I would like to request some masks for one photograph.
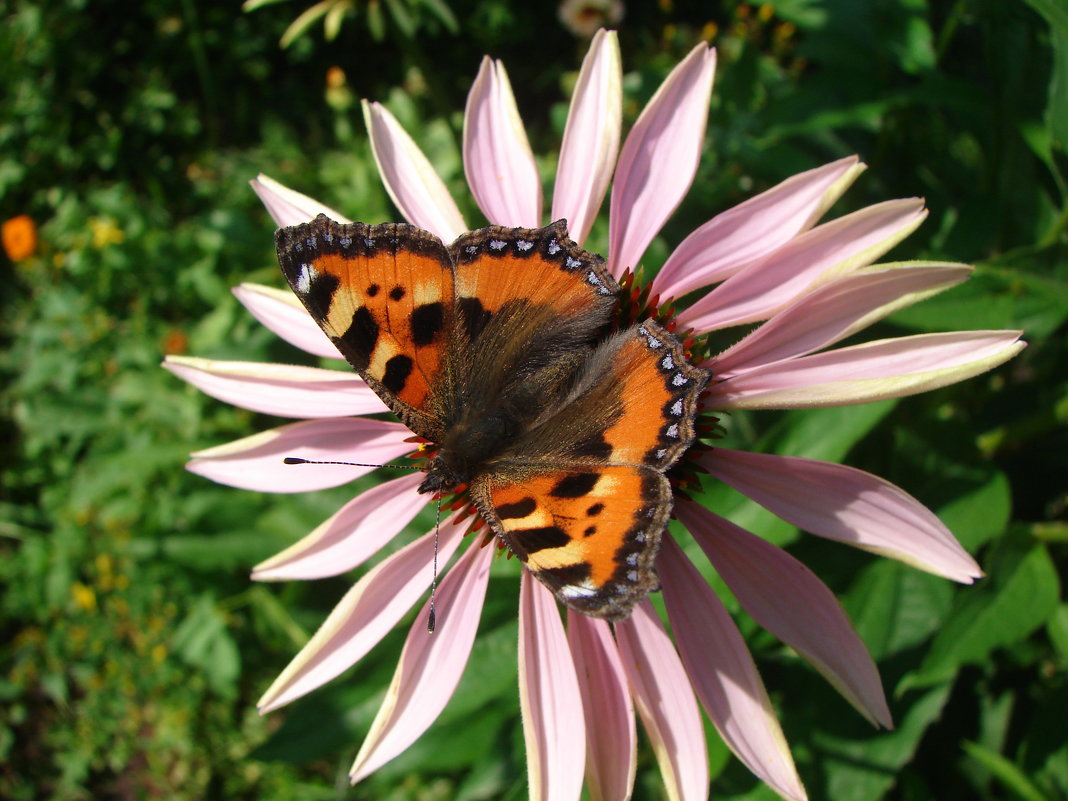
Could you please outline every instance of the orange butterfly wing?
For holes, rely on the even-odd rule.
[[[694,440],[698,396],[708,380],[708,373],[687,363],[679,341],[654,322],[645,322],[604,343],[590,358],[593,367],[603,366],[581,393],[538,428],[533,429],[472,485],[472,497],[487,521],[524,563],[564,603],[583,612],[608,619],[623,619],[635,603],[658,586],[653,565],[672,506],[672,491],[665,474]]]
[[[445,246],[433,235],[407,224],[368,225],[361,223],[339,224],[320,214],[313,222],[279,230],[276,237],[280,265],[294,292],[348,361],[405,424],[422,437],[437,441],[444,434],[440,418],[435,412],[436,381],[441,374],[452,321],[454,303],[454,277],[451,259]]]

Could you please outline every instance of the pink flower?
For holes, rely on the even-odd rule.
[[[1017,331],[973,331],[895,338],[839,348],[830,347],[897,309],[966,280],[970,268],[950,263],[873,263],[920,224],[927,213],[918,198],[885,202],[822,224],[818,220],[864,169],[856,158],[845,158],[796,176],[705,223],[679,244],[650,286],[662,300],[701,291],[676,319],[697,336],[743,324],[761,325],[704,364],[714,375],[704,399],[704,411],[832,406],[898,397],[960,381],[1007,361],[1024,346]],[[584,778],[592,799],[625,799],[635,775],[636,708],[672,799],[707,799],[708,765],[700,709],[704,709],[732,751],[759,777],[789,800],[807,797],[759,675],[732,618],[682,548],[667,536],[657,564],[673,640],[648,599],[616,625],[568,611],[566,629],[552,595],[524,571],[519,597],[519,675],[531,799],[578,799]],[[583,64],[565,129],[549,219],[567,218],[573,239],[585,239],[611,182],[608,266],[617,277],[634,267],[690,186],[700,157],[715,63],[715,52],[700,44],[672,71],[621,144],[621,67],[615,34],[599,31]],[[296,492],[341,485],[372,469],[358,466],[285,467],[281,457],[385,463],[412,450],[404,426],[359,416],[384,411],[382,403],[358,376],[331,370],[171,357],[166,367],[211,395],[258,412],[311,418],[195,454],[188,469],[224,484],[263,491]],[[689,461],[803,530],[899,559],[925,570],[968,584],[982,572],[937,518],[904,491],[870,474],[830,462],[717,448],[691,452]],[[893,725],[876,668],[835,597],[815,575],[787,553],[681,496],[675,514],[750,616],[815,665],[860,712],[878,726]],[[438,716],[461,677],[475,637],[494,550],[464,539],[468,520],[441,524],[437,558],[441,566],[460,553],[437,587],[437,633],[426,636],[426,609],[415,617],[389,692],[350,772],[355,783],[410,746]],[[277,709],[337,676],[358,661],[427,594],[432,572],[433,530],[379,562],[355,584],[259,702],[263,711]],[[481,210],[494,225],[537,227],[546,222],[539,178],[503,64],[485,59],[467,100],[463,148],[467,180]],[[253,570],[259,581],[335,576],[365,562],[409,523],[424,502],[417,473],[388,481],[356,497],[302,540]],[[385,107],[364,102],[364,115],[385,187],[406,219],[449,242],[469,227],[426,158]],[[285,340],[317,356],[339,358],[336,350],[289,292],[245,284],[234,291],[250,312]],[[306,221],[321,212],[342,221],[338,213],[261,175],[251,183],[279,226]]]

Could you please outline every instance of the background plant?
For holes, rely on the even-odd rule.
[[[353,790],[342,778],[397,660],[400,638],[387,639],[354,674],[263,720],[251,705],[341,594],[349,581],[253,586],[247,569],[309,530],[354,493],[351,487],[305,496],[263,496],[213,485],[181,469],[187,453],[276,423],[206,398],[157,367],[163,353],[293,362],[302,357],[252,321],[228,291],[244,279],[282,285],[273,261],[272,224],[244,182],[261,171],[371,223],[397,217],[376,177],[356,102],[362,96],[385,101],[463,199],[458,112],[483,52],[505,59],[537,154],[557,148],[571,84],[585,45],[557,20],[555,7],[486,0],[359,4],[324,34],[313,24],[278,48],[303,6],[267,3],[251,14],[200,0],[124,4],[12,0],[0,25],[0,218],[28,215],[38,225],[36,250],[0,264],[0,433],[0,627],[0,797],[18,799],[190,798],[520,799],[526,791],[515,691],[515,578],[496,578],[469,673],[439,723],[409,752]],[[1056,0],[784,0],[773,5],[727,1],[708,7],[632,2],[620,27],[630,121],[669,69],[700,37],[713,39],[721,54],[705,156],[691,194],[646,258],[654,269],[679,237],[712,215],[795,172],[856,152],[871,166],[838,211],[900,196],[925,195],[932,217],[895,255],[969,261],[979,266],[966,286],[897,314],[882,325],[887,335],[953,328],[1024,327],[1032,346],[994,374],[895,404],[731,419],[745,447],[848,462],[887,477],[934,506],[990,576],[972,589],[807,539],[724,490],[709,490],[712,507],[791,549],[839,592],[883,670],[898,728],[876,734],[791,653],[741,617],[813,797],[842,801],[877,799],[1068,799],[1068,738],[1061,718],[1068,705],[1068,604],[1064,600],[1067,485],[1068,159],[1068,15]],[[714,744],[715,797],[766,800],[772,794]],[[651,756],[644,755],[634,798],[662,798]]]

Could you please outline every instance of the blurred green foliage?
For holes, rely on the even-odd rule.
[[[415,747],[353,790],[343,775],[388,683],[402,638],[396,631],[349,676],[264,719],[252,704],[349,585],[345,578],[311,584],[251,585],[247,569],[317,525],[352,495],[352,487],[304,496],[265,496],[216,486],[181,469],[186,453],[278,424],[206,398],[157,367],[164,353],[293,362],[303,358],[252,321],[227,290],[244,279],[276,284],[270,221],[244,182],[260,171],[372,223],[397,216],[378,181],[359,117],[359,96],[385,101],[437,165],[472,222],[480,219],[464,189],[458,142],[465,92],[484,52],[504,59],[548,183],[574,76],[586,45],[558,23],[555,6],[488,0],[368,3],[278,48],[297,11],[289,4],[261,4],[253,15],[203,0],[155,0],[141,4],[11,1],[0,25],[0,217],[31,216],[40,239],[31,258],[1,264],[0,626],[0,797],[14,799],[520,799],[526,792],[515,685],[515,564],[498,566],[471,666],[442,719]],[[803,536],[720,486],[707,489],[705,502],[800,556],[840,594],[881,667],[898,728],[874,733],[816,674],[742,615],[738,617],[778,705],[811,797],[843,801],[899,799],[1068,799],[1068,606],[1062,594],[1068,527],[1067,223],[1068,16],[1059,0],[783,0],[771,3],[629,4],[621,30],[629,122],[673,64],[703,36],[719,47],[719,66],[705,158],[693,190],[646,258],[653,269],[695,224],[793,173],[856,152],[872,166],[839,210],[900,196],[925,195],[932,217],[895,255],[973,261],[977,275],[968,285],[893,316],[877,333],[1023,326],[1032,345],[994,374],[895,404],[730,418],[735,445],[848,462],[894,480],[936,509],[980,561],[990,577],[971,589]],[[773,794],[712,744],[716,798],[769,799]],[[635,798],[663,798],[651,754],[642,754]]]

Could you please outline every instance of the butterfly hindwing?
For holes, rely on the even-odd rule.
[[[454,307],[454,275],[447,249],[434,235],[406,224],[367,225],[362,223],[339,224],[321,215],[311,222],[278,231],[277,248],[282,270],[299,299],[353,367],[402,420],[419,435],[436,441],[443,433],[441,421],[435,413],[435,383],[445,359]]]
[[[579,383],[580,394],[535,428],[472,485],[472,497],[485,518],[516,555],[564,603],[586,613],[618,620],[628,614],[635,603],[657,585],[653,564],[672,506],[672,492],[665,473],[693,441],[698,396],[708,379],[708,373],[687,363],[679,340],[655,323],[646,322],[615,336],[588,358],[593,375],[586,384]]]

